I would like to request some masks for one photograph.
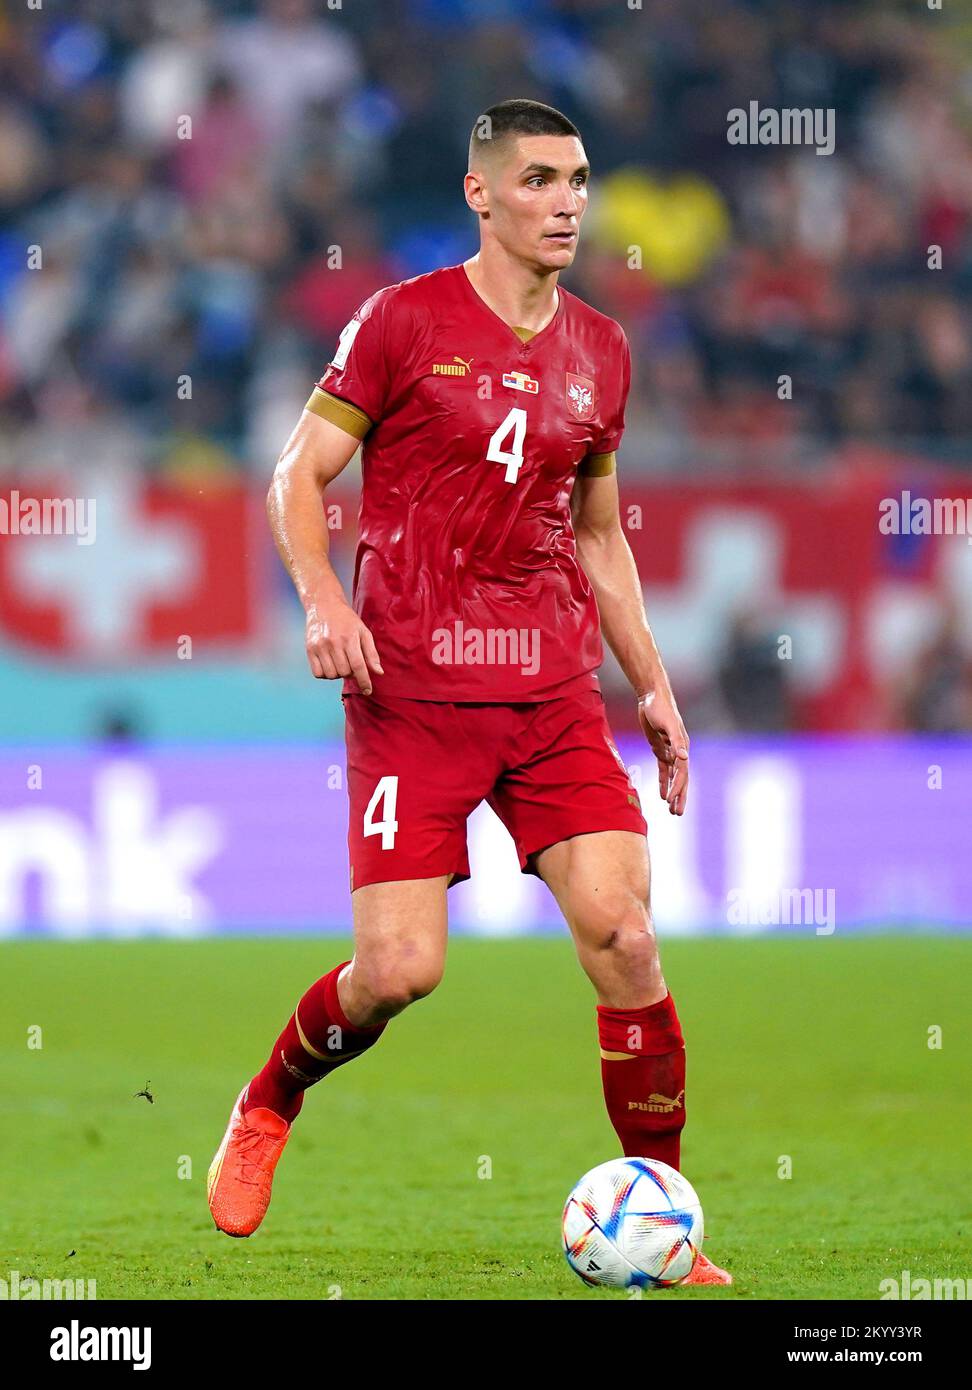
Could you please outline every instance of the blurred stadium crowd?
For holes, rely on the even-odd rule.
[[[0,23],[0,401],[3,462],[49,459],[84,438],[92,452],[158,467],[248,465],[263,474],[349,314],[376,286],[465,257],[475,246],[475,229],[460,197],[466,139],[477,112],[506,95],[532,95],[565,109],[581,127],[597,177],[586,243],[568,284],[626,325],[637,366],[626,468],[811,463],[839,440],[897,442],[908,436],[955,458],[972,422],[970,63],[943,22],[909,20],[892,5],[687,0],[541,0],[259,0],[46,0],[41,10],[8,7]],[[753,99],[765,105],[835,109],[836,153],[728,145],[726,112]],[[24,271],[23,239],[44,249],[44,276]],[[177,399],[173,382],[183,372],[193,376],[193,404]],[[792,402],[777,400],[777,378],[789,372],[797,383]],[[940,244],[944,268],[929,274],[926,248]],[[640,246],[642,269],[629,268],[629,247]]]
[[[265,477],[345,323],[376,287],[471,255],[478,237],[460,192],[468,133],[479,111],[505,96],[532,96],[564,109],[579,125],[596,173],[582,252],[564,283],[626,326],[636,367],[622,464],[627,478],[830,477],[910,450],[919,457],[967,468],[972,415],[972,50],[953,16],[858,0],[352,0],[44,0],[40,9],[6,7],[0,27],[0,477],[28,477],[86,460],[170,478]],[[792,728],[773,625],[738,611],[707,687],[719,713],[699,711],[703,728]],[[970,643],[942,603],[927,625],[892,715],[868,715],[863,725],[972,727]],[[753,101],[763,106],[834,109],[837,148],[826,157],[806,148],[730,145],[726,114]],[[25,245],[42,248],[43,275],[25,267]],[[781,376],[793,377],[792,400],[777,397]],[[929,269],[930,246],[941,247],[941,269]]]

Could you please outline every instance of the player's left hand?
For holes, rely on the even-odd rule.
[[[638,703],[639,721],[658,763],[660,797],[668,803],[670,814],[682,816],[686,804],[689,773],[689,738],[670,689],[659,687],[641,697]]]

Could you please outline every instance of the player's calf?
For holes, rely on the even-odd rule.
[[[344,962],[319,980],[304,995],[276,1042],[266,1063],[247,1088],[243,1109],[264,1108],[291,1124],[301,1109],[304,1092],[338,1067],[368,1050],[381,1035],[386,1023],[362,1024],[347,1017],[339,992],[340,975],[351,962]]]
[[[550,885],[571,928],[581,964],[594,985],[600,1002],[597,1011],[603,1089],[608,1113],[626,1155],[658,1159],[677,1169],[680,1161],[680,1135],[685,1122],[685,1051],[677,1013],[662,973],[650,910],[650,869],[646,843],[640,835],[608,832],[579,836],[549,849],[539,859],[541,874]]]
[[[680,1137],[685,1121],[685,1051],[677,1013],[662,973],[648,906],[623,893],[612,909],[609,893],[586,920],[584,963],[601,1000],[597,1012],[603,1090],[609,1115],[626,1155],[658,1159],[677,1169],[680,1161]]]
[[[589,971],[602,1002],[597,1008],[603,1091],[608,1113],[626,1155],[658,1159],[678,1170],[680,1161],[680,1136],[685,1123],[685,1048],[674,1002],[664,981],[648,905],[633,895],[623,896],[611,920],[609,899],[602,905],[594,919],[588,919],[588,940],[595,943]]]
[[[665,998],[652,1005],[627,1010],[597,1006],[597,1012],[603,1089],[609,1116],[626,1155],[659,1159],[677,1170],[680,1165],[680,1136],[685,1123],[685,1049],[675,1005],[669,992]]]

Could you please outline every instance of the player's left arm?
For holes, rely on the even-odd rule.
[[[660,793],[672,814],[681,815],[686,805],[689,769],[689,740],[646,615],[641,586],[634,558],[621,524],[617,477],[612,466],[609,470],[580,470],[571,501],[578,557],[596,596],[603,634],[637,696],[640,723],[658,763]]]

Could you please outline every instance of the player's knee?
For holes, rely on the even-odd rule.
[[[596,950],[608,952],[619,961],[628,960],[633,966],[653,961],[657,954],[657,945],[647,895],[641,896],[636,886],[595,894],[583,904],[580,921],[586,939]]]
[[[573,903],[574,915],[587,940],[601,949],[614,949],[627,946],[631,939],[654,931],[648,905],[648,885],[644,884],[644,893],[638,884],[623,884],[588,893]]]
[[[645,909],[639,914],[634,914],[609,933],[604,950],[610,953],[618,975],[630,981],[646,981],[652,979],[660,967],[656,940],[650,916]]]
[[[374,962],[363,969],[358,983],[372,1010],[386,1016],[397,1014],[416,1001],[429,995],[442,980],[442,964],[430,958],[403,958],[397,956]]]

